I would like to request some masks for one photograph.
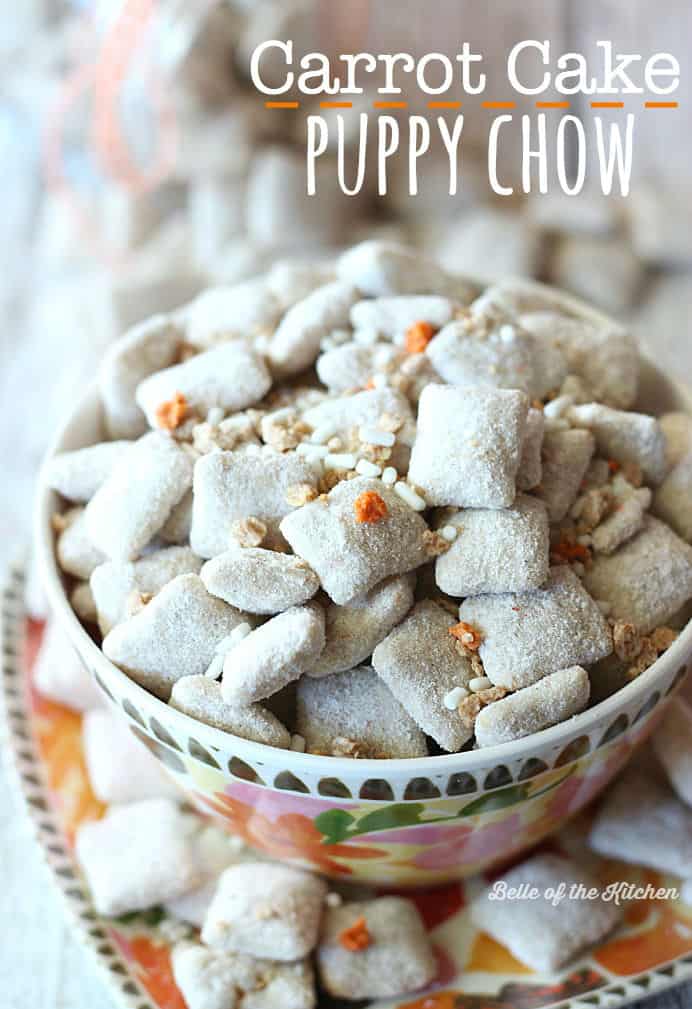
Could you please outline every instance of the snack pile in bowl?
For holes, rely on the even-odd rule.
[[[46,479],[67,503],[54,517],[58,563],[71,582],[71,602],[82,620],[98,627],[106,657],[146,690],[203,723],[267,745],[340,757],[405,758],[505,743],[564,721],[639,675],[674,641],[692,590],[692,419],[678,413],[656,418],[635,411],[640,357],[627,331],[554,291],[518,281],[482,289],[401,247],[368,241],[344,253],[332,266],[285,262],[260,279],[206,291],[175,314],[147,319],[112,346],[98,376],[108,441],[52,457]]]

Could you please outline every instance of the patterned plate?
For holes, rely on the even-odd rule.
[[[186,1009],[172,976],[170,958],[172,924],[159,909],[114,920],[101,918],[94,910],[73,855],[74,832],[81,822],[101,816],[105,808],[91,792],[81,753],[81,716],[39,696],[32,686],[32,665],[42,637],[42,625],[26,619],[23,610],[23,573],[15,569],[2,596],[3,684],[11,742],[19,784],[41,848],[81,938],[97,959],[109,984],[126,1009]],[[485,934],[474,931],[465,908],[486,881],[480,878],[413,895],[431,934],[440,967],[436,989],[426,994],[375,1006],[369,1009],[535,1009],[591,1007],[615,1009],[692,977],[692,908],[678,901],[629,903],[625,924],[615,936],[563,972],[546,976],[528,970]],[[679,881],[648,870],[583,855],[588,817],[583,817],[541,849],[577,853],[587,857],[604,882],[622,881],[671,887]],[[319,1009],[337,1009],[334,1003],[322,998]]]

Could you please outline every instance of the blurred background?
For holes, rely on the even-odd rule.
[[[40,457],[61,418],[93,376],[104,347],[138,319],[182,305],[206,286],[246,280],[285,256],[314,258],[371,235],[414,243],[452,269],[488,278],[510,274],[539,277],[569,289],[630,323],[651,353],[679,374],[692,373],[691,311],[692,229],[692,135],[687,88],[687,44],[692,36],[692,7],[687,0],[668,0],[653,7],[644,0],[495,0],[491,5],[478,0],[351,0],[345,5],[329,0],[22,0],[0,22],[0,159],[2,166],[0,241],[5,253],[0,279],[0,401],[4,405],[0,441],[5,493],[0,529],[0,569],[29,534],[32,487]],[[259,41],[294,38],[296,52],[441,52],[454,56],[464,39],[485,55],[489,99],[508,99],[504,64],[511,45],[525,38],[550,39],[554,54],[575,49],[593,56],[597,39],[613,39],[616,52],[673,52],[683,65],[678,110],[645,112],[638,101],[632,193],[626,201],[587,190],[574,198],[551,194],[515,200],[494,198],[486,180],[485,151],[491,114],[469,109],[464,129],[458,196],[447,197],[447,164],[430,152],[419,164],[420,195],[410,198],[405,152],[391,171],[387,198],[376,197],[373,171],[363,193],[349,199],[338,192],[334,154],[319,160],[316,197],[305,196],[305,101],[299,112],[268,110],[248,80],[249,56]],[[520,169],[512,135],[502,178]],[[31,608],[41,615],[40,592],[33,586]],[[364,95],[362,108],[371,108],[373,94]],[[571,111],[587,113],[577,99]],[[355,124],[360,101],[349,114]]]

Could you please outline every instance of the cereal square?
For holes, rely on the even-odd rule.
[[[423,563],[426,558],[424,535],[428,527],[419,514],[411,509],[394,491],[379,480],[363,477],[340,482],[328,495],[303,506],[285,517],[280,526],[280,530],[296,554],[304,558],[317,574],[323,588],[335,603],[344,604],[367,592],[385,577],[409,571]]]
[[[288,748],[290,744],[290,734],[272,712],[257,704],[250,704],[241,706],[229,704],[222,696],[220,683],[203,674],[183,677],[174,682],[169,702],[171,706],[205,724],[242,738],[281,748]]]
[[[474,673],[469,659],[460,651],[455,638],[450,632],[456,621],[446,610],[431,600],[425,600],[417,604],[406,619],[377,646],[372,657],[372,663],[378,674],[424,732],[433,737],[442,748],[450,752],[457,752],[473,734],[457,711],[448,709],[445,704],[445,697],[457,687],[466,688]]]
[[[132,445],[129,441],[119,440],[92,445],[74,451],[62,452],[49,459],[45,468],[45,478],[48,485],[70,501],[78,503],[85,503],[89,501],[110,474],[113,468]]]
[[[291,555],[260,548],[236,547],[209,560],[202,569],[201,576],[209,592],[242,610],[257,614],[275,614],[308,601],[319,590],[319,581],[316,574],[304,560]]]
[[[173,975],[189,1009],[314,1009],[316,1002],[314,976],[309,962],[305,960],[287,964],[277,963],[268,959],[258,959],[240,954],[221,954],[198,943],[186,942],[175,947],[172,956]]]
[[[656,418],[639,413],[617,410],[599,403],[572,406],[569,412],[570,421],[580,427],[586,428],[593,433],[599,453],[608,459],[612,459],[620,463],[631,463],[640,467],[646,483],[659,484],[665,476],[667,469],[665,436]]]
[[[653,500],[652,510],[662,519],[670,524],[677,534],[689,543],[692,543],[692,451],[675,464],[656,491]]]
[[[390,896],[372,900],[346,903],[339,907],[327,909],[317,955],[317,965],[321,984],[330,995],[351,1000],[394,997],[416,991],[430,984],[437,974],[437,965],[423,921],[414,903],[402,897]]]
[[[595,899],[574,899],[569,896],[571,889],[581,887],[587,892],[602,889],[598,880],[567,858],[546,854],[530,858],[497,879],[472,905],[471,913],[474,924],[508,949],[518,960],[537,971],[552,973],[607,936],[618,924],[621,918],[621,910],[614,902],[605,900],[602,894]],[[555,892],[564,883],[567,891],[562,898],[551,899],[550,894]],[[512,892],[517,895],[511,899],[498,899],[497,894]]]
[[[409,479],[422,489],[429,504],[484,508],[506,508],[512,504],[516,495],[516,478],[522,451],[529,402],[524,394],[516,390],[473,387],[461,389],[431,384],[424,388],[420,398],[417,434],[411,455]]]
[[[549,532],[547,512],[543,503],[529,496],[519,494],[509,509],[468,509],[457,512],[445,520],[445,524],[452,525],[458,529],[457,536],[447,551],[437,558],[435,572],[437,586],[448,595],[462,597],[488,593],[516,592],[536,588],[547,579],[549,564]]]
[[[306,739],[306,752],[331,756],[350,756],[357,758],[393,759],[426,756],[428,751],[424,734],[384,683],[370,667],[361,666],[356,668],[319,679],[303,677],[298,684],[297,697],[297,732]]]
[[[533,491],[546,505],[550,522],[557,522],[563,519],[576,499],[595,449],[594,439],[590,432],[581,430],[557,429],[546,431],[543,438],[542,455],[542,475],[540,485]]]
[[[460,620],[469,623],[480,633],[482,640],[479,650],[486,674],[494,684],[517,690],[532,684],[549,674],[566,667],[566,663],[587,666],[612,652],[612,636],[608,625],[599,608],[570,568],[563,566],[550,569],[550,576],[542,587],[527,592],[479,596],[467,599],[461,604],[459,612]]]
[[[530,490],[540,484],[542,475],[542,448],[545,426],[543,410],[530,407],[527,417],[525,437],[523,442],[521,458],[517,475],[517,490]]]
[[[597,554],[584,576],[584,584],[594,598],[610,603],[610,618],[632,622],[644,634],[667,622],[692,596],[692,548],[678,537],[666,524],[650,516],[646,516],[643,530],[612,554]]]
[[[321,878],[288,866],[263,862],[249,862],[231,867],[222,874],[216,894],[209,909],[202,931],[202,941],[211,948],[220,952],[246,954],[260,959],[270,952],[274,961],[295,961],[307,956],[317,943],[327,885]]]

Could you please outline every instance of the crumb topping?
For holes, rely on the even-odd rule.
[[[188,418],[189,412],[189,407],[186,398],[182,393],[176,392],[171,399],[163,402],[156,409],[155,413],[157,425],[162,429],[171,431],[179,428],[184,421]]]
[[[361,952],[368,948],[372,943],[372,938],[368,929],[365,917],[361,916],[350,926],[342,931],[339,935],[339,941],[342,946],[350,952]]]
[[[260,546],[266,537],[268,531],[266,524],[256,517],[251,516],[244,519],[240,519],[233,522],[231,528],[231,536],[241,547],[256,547]]]
[[[481,633],[472,625],[466,622],[462,621],[448,628],[448,633],[451,635],[467,649],[473,652],[477,651],[483,641]]]
[[[357,523],[376,523],[387,517],[388,513],[388,508],[383,498],[374,491],[365,491],[356,498],[354,502],[354,510]]]
[[[407,329],[406,334],[405,344],[407,352],[411,354],[419,354],[423,352],[432,339],[435,334],[435,329],[429,322],[423,321],[417,321]]]

